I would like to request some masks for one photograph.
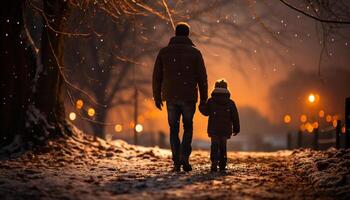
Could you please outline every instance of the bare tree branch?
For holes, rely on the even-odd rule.
[[[320,22],[325,23],[342,24],[350,24],[350,21],[345,21],[329,20],[320,18],[312,15],[302,10],[295,7],[288,3],[284,0],[280,0],[280,2],[281,2],[285,5],[294,10],[308,17]]]

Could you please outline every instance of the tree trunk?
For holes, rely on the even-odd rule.
[[[1,9],[1,30],[8,30],[8,35],[2,36],[7,38],[1,40],[1,60],[3,64],[1,75],[1,103],[0,112],[1,118],[0,122],[2,147],[8,144],[17,147],[16,151],[25,149],[35,144],[41,144],[47,140],[45,139],[71,132],[65,120],[62,93],[63,78],[59,68],[62,64],[63,46],[63,36],[53,30],[61,31],[64,17],[67,12],[67,2],[59,0],[47,0],[43,1],[43,11],[48,20],[48,26],[43,19],[44,24],[41,39],[41,48],[38,54],[34,52],[30,45],[29,38],[25,31],[23,19],[23,12],[26,1],[18,0],[12,0],[2,4]],[[5,20],[7,17],[9,21]]]
[[[104,131],[105,129],[105,125],[98,123],[92,123],[91,125],[93,132],[94,135],[101,138],[105,139],[106,136]],[[96,114],[95,120],[98,122],[105,122],[107,115],[107,110],[100,111],[100,112]]]
[[[1,76],[1,93],[0,116],[0,132],[1,136],[0,141],[0,145],[5,145],[11,142],[16,134],[23,133],[24,129],[26,111],[31,100],[30,97],[32,80],[34,76],[35,67],[35,61],[34,54],[28,46],[26,35],[24,33],[23,19],[22,15],[24,6],[22,0],[4,1],[1,7],[1,34],[0,47],[1,51],[0,56],[2,64],[0,76]]]

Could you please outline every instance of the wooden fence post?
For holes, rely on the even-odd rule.
[[[302,147],[302,132],[300,129],[297,134],[297,147],[300,148]]]
[[[287,149],[290,150],[292,149],[292,141],[291,134],[288,130],[287,135]]]
[[[313,132],[314,136],[313,141],[313,146],[315,150],[318,150],[319,146],[318,144],[319,132],[318,128],[315,128]]]
[[[345,148],[350,148],[350,97],[348,97],[347,99],[346,97],[345,104],[345,127],[346,131],[345,140]]]
[[[336,132],[336,149],[339,149],[340,147],[340,141],[341,131],[342,127],[341,120],[337,120],[337,124],[335,134]]]

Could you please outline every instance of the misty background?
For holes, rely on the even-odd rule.
[[[334,27],[327,32],[327,37],[322,37],[322,30],[317,22],[289,8],[277,1],[186,1],[169,1],[168,5],[171,11],[174,22],[185,21],[191,25],[191,33],[190,37],[203,54],[207,69],[210,95],[214,82],[222,77],[228,81],[232,99],[237,103],[241,124],[241,133],[230,140],[229,148],[237,150],[273,150],[286,148],[286,134],[288,130],[296,131],[300,125],[299,118],[301,114],[311,112],[307,100],[308,93],[317,93],[320,97],[316,110],[321,109],[332,115],[338,115],[341,120],[344,115],[344,98],[350,96],[349,40],[348,36],[350,32],[348,27]],[[141,16],[112,16],[114,14],[88,7],[83,13],[79,9],[72,11],[67,28],[81,32],[93,30],[95,34],[89,37],[73,37],[66,39],[64,61],[64,71],[70,82],[88,93],[91,98],[78,91],[66,91],[66,106],[67,118],[72,111],[78,114],[73,123],[86,132],[111,139],[122,139],[132,143],[133,139],[134,99],[135,87],[138,92],[138,122],[144,126],[139,136],[139,143],[145,145],[160,145],[160,140],[168,141],[168,129],[166,111],[158,111],[153,104],[151,89],[151,82],[154,60],[160,48],[166,46],[174,33],[171,22],[156,15]],[[209,142],[206,131],[208,119],[196,112],[194,120],[194,148],[208,148]],[[293,122],[287,127],[283,122],[284,114],[290,114]],[[84,109],[77,110],[74,103],[78,100],[84,100]],[[94,108],[96,113],[92,118],[86,115],[88,107]],[[115,129],[116,124],[122,125],[122,129],[119,133]],[[295,4],[304,9],[309,9],[304,5]]]

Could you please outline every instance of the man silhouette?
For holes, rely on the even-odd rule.
[[[189,162],[189,157],[192,150],[191,146],[193,131],[193,118],[196,108],[196,104],[198,97],[198,87],[200,95],[200,106],[206,102],[208,95],[207,76],[205,66],[201,52],[195,46],[189,37],[190,28],[187,23],[181,22],[176,25],[175,36],[171,38],[168,45],[160,50],[155,63],[153,74],[153,95],[156,107],[161,110],[163,105],[162,101],[166,102],[168,117],[168,121],[170,129],[170,141],[172,153],[172,159],[174,163],[173,171],[180,171],[182,165],[184,171],[191,171],[192,168]],[[181,115],[184,129],[183,137],[181,144],[179,137],[179,127]]]

